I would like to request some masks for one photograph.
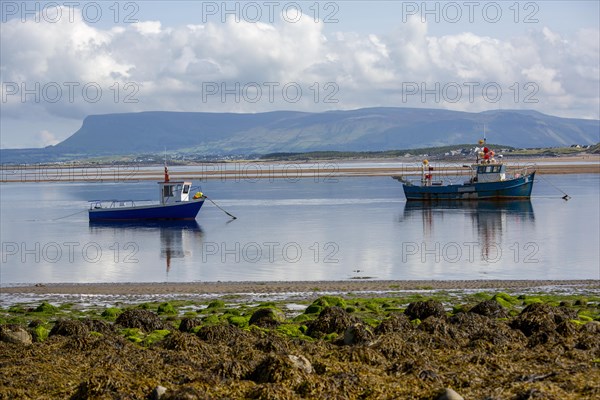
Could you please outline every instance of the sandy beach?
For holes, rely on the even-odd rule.
[[[212,294],[216,295],[254,293],[288,293],[333,292],[337,293],[360,292],[385,292],[415,290],[450,290],[454,289],[471,290],[490,290],[521,289],[539,287],[563,287],[574,286],[585,287],[589,289],[600,289],[600,280],[443,280],[421,280],[403,281],[381,280],[345,280],[343,281],[293,281],[249,282],[202,282],[180,283],[135,283],[41,284],[5,287],[0,289],[2,293],[61,294],[131,295],[138,295],[151,294],[159,295],[182,294]]]
[[[411,175],[420,173],[421,159],[409,159],[339,160],[319,160],[287,162],[237,161],[186,165],[186,171],[176,171],[181,166],[171,166],[170,171],[171,178],[202,180],[218,179],[223,180],[289,179],[311,178],[323,180],[340,177],[365,177]],[[98,182],[153,181],[163,178],[163,166],[143,167],[136,165],[89,165],[83,164],[70,166],[58,165],[11,165],[0,168],[0,182],[8,183],[13,182]],[[571,174],[600,173],[600,155],[587,155],[581,156],[512,158],[504,159],[510,170],[523,168],[534,169],[540,174]],[[469,171],[461,165],[469,160],[432,160],[430,164],[436,168],[435,173],[442,176],[468,175]],[[365,168],[364,163],[372,164]]]

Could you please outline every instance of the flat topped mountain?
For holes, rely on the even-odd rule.
[[[489,141],[515,147],[544,147],[594,144],[600,142],[600,121],[554,117],[533,111],[502,110],[473,113],[434,109],[399,108],[384,107],[339,111],[329,111],[317,113],[284,111],[248,114],[189,112],[151,112],[93,115],[86,118],[78,131],[59,144],[42,149],[35,149],[34,153],[58,155],[73,154],[94,156],[161,152],[165,149],[202,155],[235,154],[263,154],[277,152],[300,152],[324,150],[349,151],[374,151],[475,143],[481,136],[485,125]],[[3,150],[3,157],[8,155],[9,150]]]

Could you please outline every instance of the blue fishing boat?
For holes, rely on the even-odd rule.
[[[485,146],[481,149],[476,149],[477,159],[474,164],[462,166],[470,169],[471,175],[469,179],[461,184],[447,184],[442,180],[435,177],[433,167],[429,165],[428,159],[422,162],[420,182],[411,181],[402,176],[393,176],[394,179],[399,180],[402,184],[407,201],[468,200],[489,200],[526,199],[530,198],[536,171],[531,167],[525,167],[510,174],[507,172],[506,165],[494,157],[494,152]],[[485,141],[483,140],[479,143],[485,145]]]
[[[190,196],[192,183],[187,181],[171,181],[169,178],[168,169],[165,165],[165,172],[164,181],[158,182],[159,188],[159,203],[148,205],[136,205],[134,200],[96,200],[90,201],[90,207],[88,211],[90,221],[140,221],[163,220],[194,220],[196,217],[206,198],[201,192],[197,192],[191,199]]]

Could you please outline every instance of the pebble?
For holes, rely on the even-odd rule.
[[[11,328],[4,326],[0,332],[0,341],[17,344],[25,344],[27,345],[32,343],[32,338],[31,334],[24,329],[20,327]]]
[[[288,355],[288,357],[295,367],[309,374],[313,372],[313,368],[312,365],[308,359],[302,355],[297,356],[295,355]]]
[[[150,399],[155,400],[160,400],[160,399],[167,391],[168,390],[164,387],[162,386],[158,386],[154,388],[150,397]]]
[[[464,400],[464,398],[455,391],[453,389],[447,388],[446,388],[444,392],[436,399],[439,400]]]

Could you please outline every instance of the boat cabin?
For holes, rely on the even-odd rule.
[[[502,181],[506,180],[506,169],[505,165],[498,163],[493,164],[477,164],[473,165],[473,169],[476,173],[477,182],[495,182]]]
[[[158,182],[160,192],[159,196],[161,204],[164,205],[171,204],[179,202],[185,202],[189,201],[189,196],[192,184],[191,182],[179,181],[168,181],[164,182]]]

